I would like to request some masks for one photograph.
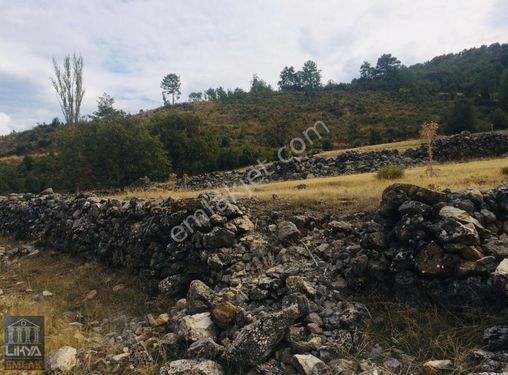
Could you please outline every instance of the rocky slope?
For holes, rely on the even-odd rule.
[[[248,206],[229,201],[219,194],[204,194],[197,199],[148,201],[133,199],[124,201],[101,199],[88,194],[62,196],[49,191],[39,196],[24,194],[0,198],[0,233],[38,240],[42,244],[116,267],[127,268],[138,274],[149,292],[161,293],[178,300],[167,316],[129,325],[123,334],[131,354],[122,359],[121,364],[132,366],[157,355],[169,362],[159,370],[161,374],[208,374],[237,373],[239,368],[255,369],[262,374],[375,374],[375,366],[364,363],[349,370],[339,353],[346,347],[354,350],[356,333],[368,316],[367,307],[354,301],[368,290],[378,289],[410,304],[431,300],[462,315],[476,307],[494,313],[507,307],[506,290],[508,278],[508,185],[490,191],[438,192],[410,185],[395,184],[385,191],[379,212],[371,218],[361,214],[350,216],[330,215],[318,217],[300,215],[277,221],[275,212],[249,217]],[[508,327],[494,327],[485,334],[486,348],[471,354],[471,367],[484,371],[499,371],[507,368]],[[416,364],[403,362],[396,366],[415,369]],[[189,234],[180,237],[182,224]]]

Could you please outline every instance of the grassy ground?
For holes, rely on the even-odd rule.
[[[61,254],[53,256],[46,250],[31,258],[24,257],[10,266],[0,262],[0,288],[4,292],[0,297],[0,315],[41,315],[45,317],[46,349],[47,354],[65,345],[69,345],[78,349],[90,347],[93,341],[113,328],[106,326],[106,331],[97,336],[92,329],[105,319],[113,320],[122,315],[132,318],[142,317],[148,313],[166,312],[169,301],[158,300],[154,301],[142,292],[136,278],[123,272],[109,270],[94,262],[86,262]],[[0,238],[0,246],[9,246],[13,243],[5,238]],[[125,285],[121,291],[113,292],[111,288],[120,284]],[[93,290],[97,292],[96,297],[89,299],[84,298]],[[51,292],[54,296],[46,297],[41,296],[44,290]],[[70,325],[73,321],[84,324],[81,328]],[[0,368],[3,368],[3,351],[0,351]],[[0,342],[3,342],[3,326],[0,332]],[[151,369],[147,369],[147,373],[154,373]]]
[[[335,157],[345,152],[350,151],[365,152],[387,150],[396,150],[403,151],[410,148],[418,148],[423,141],[420,139],[412,139],[414,140],[409,140],[397,142],[380,144],[360,147],[356,148],[352,148],[337,150],[326,151],[317,155],[319,156],[328,158]]]
[[[487,189],[492,188],[508,180],[508,176],[501,174],[501,168],[508,165],[508,159],[504,158],[474,161],[461,163],[441,164],[435,166],[436,176],[427,176],[425,167],[419,167],[406,170],[405,176],[397,180],[379,180],[375,177],[375,173],[369,173],[331,177],[318,178],[307,180],[298,180],[277,182],[246,187],[239,187],[236,191],[239,197],[246,197],[251,194],[259,199],[270,200],[275,196],[296,203],[325,203],[331,206],[338,205],[342,206],[349,205],[353,209],[363,209],[375,207],[378,203],[384,189],[395,182],[409,183],[436,189],[459,189],[472,188]],[[127,192],[124,196],[129,197],[159,198],[171,196],[182,198],[195,197],[203,191],[181,191],[177,192],[167,191],[133,192]]]

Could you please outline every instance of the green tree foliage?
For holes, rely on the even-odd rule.
[[[271,94],[273,91],[272,87],[263,80],[258,77],[258,75],[254,74],[251,82],[250,93],[255,95],[258,96],[265,96]]]
[[[501,77],[499,86],[498,95],[499,104],[502,109],[508,109],[508,69],[505,69]]]
[[[24,190],[24,180],[23,176],[17,169],[15,165],[8,163],[4,162],[0,162],[0,195],[4,194],[8,194],[14,192],[19,192]]]
[[[192,102],[199,102],[203,100],[203,93],[201,92],[191,92],[189,95],[189,101]]]
[[[204,170],[217,152],[218,148],[218,140],[203,124],[197,116],[187,113],[166,113],[156,120],[152,128],[152,134],[159,138],[168,156],[171,161],[174,172],[180,175],[187,173],[195,173]]]
[[[301,83],[301,87],[305,90],[313,90],[317,89],[321,87],[321,70],[318,69],[317,64],[313,61],[309,60],[304,64],[301,72],[299,72],[299,78]]]
[[[508,114],[498,107],[491,115],[490,118],[492,124],[495,130],[504,129],[508,128]]]
[[[69,191],[102,187],[116,187],[125,186],[144,176],[156,179],[166,176],[169,172],[169,163],[160,142],[150,135],[146,126],[130,117],[122,118],[117,117],[68,127],[60,131],[55,142],[53,154],[47,157],[51,159],[52,185],[57,188]]]
[[[476,127],[477,121],[476,112],[471,102],[467,100],[461,100],[456,102],[454,106],[451,110],[447,116],[446,121],[446,125],[445,129],[448,134],[454,134],[459,133],[463,131],[474,131]]]
[[[374,128],[371,128],[369,132],[369,143],[370,145],[374,145],[383,143],[383,138],[381,134],[378,129]]]
[[[301,90],[300,76],[293,66],[287,66],[283,68],[280,74],[280,79],[278,83],[280,90]]]
[[[384,54],[378,58],[377,63],[374,72],[374,78],[385,78],[389,76],[394,73],[401,68],[401,62],[395,57],[390,54]]]
[[[162,81],[160,86],[163,91],[162,92],[163,100],[165,105],[175,104],[175,99],[178,100],[181,94],[181,88],[180,77],[174,73],[170,73],[165,76]],[[171,95],[171,102],[168,100],[167,95]]]
[[[98,98],[97,103],[97,110],[92,114],[94,115],[88,116],[92,119],[96,120],[114,116],[124,116],[126,115],[124,111],[115,109],[113,105],[114,105],[115,101],[113,97],[106,93],[103,93],[101,97]]]

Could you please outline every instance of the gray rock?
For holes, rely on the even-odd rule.
[[[227,349],[225,355],[225,359],[232,364],[239,365],[254,366],[263,363],[270,355],[276,346],[283,338],[287,329],[300,315],[300,310],[298,305],[293,305],[285,309],[262,318],[244,327],[239,333],[233,342]]]
[[[293,223],[289,221],[284,221],[280,223],[279,222],[277,236],[278,240],[282,242],[290,240],[297,238],[300,234],[300,232],[294,223]]]
[[[187,350],[187,354],[189,358],[196,359],[208,359],[212,360],[218,358],[225,350],[223,346],[219,345],[214,341],[210,338],[204,338],[206,339],[201,339],[197,341],[190,345],[190,346]]]
[[[159,369],[159,375],[224,375],[225,373],[221,365],[213,361],[209,360],[193,360],[183,359],[170,362],[166,364]]]
[[[489,350],[495,351],[500,350],[508,350],[508,326],[492,326],[494,327],[487,328],[484,332],[483,340],[486,347]]]
[[[234,245],[236,237],[235,233],[227,229],[219,227],[214,227],[211,232],[203,235],[203,247],[206,248],[213,249],[223,247],[229,247]]]

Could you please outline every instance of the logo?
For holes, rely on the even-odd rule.
[[[5,370],[23,370],[27,371],[34,370],[44,370],[44,317],[40,316],[6,316],[4,319],[4,350]]]

